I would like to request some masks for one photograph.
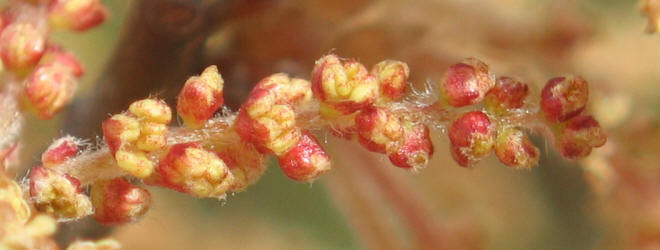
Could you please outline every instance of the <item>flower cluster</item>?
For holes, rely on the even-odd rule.
[[[391,164],[415,172],[426,166],[434,151],[431,135],[432,128],[447,128],[452,155],[460,166],[472,166],[492,152],[506,165],[517,168],[527,168],[537,165],[540,153],[523,131],[536,130],[554,140],[560,153],[569,160],[587,156],[592,148],[602,145],[606,138],[597,122],[584,111],[588,96],[586,83],[582,78],[568,76],[551,79],[544,88],[538,103],[529,98],[530,87],[515,78],[495,76],[484,62],[471,58],[449,67],[443,80],[423,91],[407,91],[410,70],[404,62],[387,60],[378,63],[369,70],[360,62],[340,58],[336,55],[328,55],[317,60],[309,81],[279,73],[268,76],[257,83],[237,113],[222,109],[224,81],[216,65],[208,67],[198,76],[189,77],[179,94],[176,109],[185,126],[169,127],[172,117],[171,108],[161,100],[149,98],[133,102],[126,112],[108,117],[102,125],[106,147],[93,151],[79,150],[79,144],[74,138],[66,137],[55,142],[42,156],[42,166],[33,168],[29,179],[31,200],[39,209],[60,219],[75,219],[92,212],[100,224],[113,225],[136,221],[149,209],[150,193],[137,183],[164,187],[197,197],[223,198],[227,192],[240,192],[260,178],[265,169],[265,158],[270,155],[276,157],[283,172],[293,181],[312,182],[331,168],[330,158],[315,135],[315,131],[323,130],[343,139],[356,141],[369,151],[388,155]],[[91,185],[90,199],[80,191],[83,185]],[[88,172],[106,173],[94,175]]]
[[[16,89],[22,89],[21,94],[25,107],[35,112],[38,116],[44,119],[50,119],[60,110],[70,102],[77,86],[78,79],[84,72],[82,65],[75,57],[53,42],[48,40],[48,34],[55,29],[65,29],[79,31],[83,31],[96,26],[103,22],[108,14],[104,6],[97,0],[54,0],[50,1],[13,1],[6,7],[0,11],[0,56],[5,70],[13,73],[15,85],[19,85]]]

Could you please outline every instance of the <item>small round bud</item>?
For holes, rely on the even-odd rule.
[[[160,176],[158,184],[197,197],[213,197],[218,198],[223,197],[234,181],[234,177],[225,164],[217,155],[204,149],[198,143],[183,143],[172,146],[165,157],[161,161],[158,167],[157,171]]]
[[[100,223],[104,225],[118,225],[136,221],[142,217],[148,210],[151,202],[151,196],[148,190],[133,185],[129,182],[121,178],[115,178],[117,179],[96,182],[92,186],[90,195],[94,209],[94,218]]]
[[[83,31],[97,26],[103,22],[107,17],[109,13],[105,6],[98,0],[56,0],[49,8],[49,18],[52,26],[65,29],[69,29],[77,31]]]
[[[43,166],[50,168],[54,168],[58,165],[64,162],[77,155],[79,148],[79,143],[74,137],[70,136],[66,136],[55,141],[48,147],[46,151],[42,154],[41,159]]]
[[[556,137],[558,138],[558,145],[560,153],[563,157],[573,160],[579,159],[588,156],[591,152],[592,148],[601,146],[605,144],[607,140],[607,137],[598,122],[590,115],[579,115],[567,121],[563,128]]]
[[[464,167],[472,165],[490,153],[494,143],[494,127],[487,115],[479,111],[472,111],[463,114],[456,120],[452,123],[449,129],[449,137],[452,148],[452,155],[459,164]]]
[[[146,121],[163,124],[169,124],[172,116],[170,107],[163,101],[155,99],[148,98],[133,102],[129,107],[130,112],[137,117]]]
[[[51,62],[51,63],[38,66],[28,77],[25,82],[24,93],[29,104],[42,119],[52,119],[55,114],[59,112],[62,108],[70,102],[77,87],[77,82],[69,68],[62,65]]]
[[[482,101],[486,94],[495,84],[494,76],[490,73],[489,68],[486,64],[479,60],[474,58],[469,58],[460,63],[450,66],[441,83],[441,96],[444,97],[448,104],[455,107],[461,107],[474,104]]]
[[[529,90],[527,85],[510,77],[501,77],[497,79],[496,84],[486,95],[485,100],[485,108],[490,112],[501,115],[506,113],[512,109],[518,109],[522,107],[528,94]]]
[[[410,72],[408,65],[404,62],[393,60],[384,60],[373,66],[371,73],[378,80],[380,87],[380,96],[385,102],[399,99],[403,95]]]
[[[367,149],[374,152],[383,153],[392,152],[402,145],[403,141],[403,129],[399,118],[395,116],[385,109],[372,107],[363,110],[356,116],[355,121],[358,133],[358,140]]]
[[[330,169],[330,162],[329,157],[312,134],[306,131],[305,131],[296,145],[290,150],[278,158],[279,164],[284,174],[293,180],[311,182]]]
[[[23,22],[15,22],[5,28],[0,35],[0,58],[1,58],[5,68],[18,73],[25,74],[29,69],[37,64],[42,56],[46,48],[45,43],[45,36],[44,32],[38,29],[33,23]]]
[[[223,94],[223,88],[224,82],[216,66],[209,66],[202,72],[200,76],[193,76],[188,79],[178,95],[177,108],[177,112],[182,118],[186,126],[193,128],[198,128],[203,126],[224,103]]]
[[[59,45],[49,44],[47,49],[40,62],[40,64],[44,64],[51,63],[63,66],[67,68],[72,72],[75,77],[81,77],[85,72],[84,67],[80,61],[72,54],[63,50]]]
[[[552,122],[560,122],[565,121],[581,113],[585,108],[588,101],[588,84],[582,77],[566,76],[564,77],[557,77],[549,80],[541,92],[541,108],[545,115],[546,119]]]
[[[389,155],[389,159],[395,166],[406,169],[410,169],[416,171],[426,166],[434,151],[433,144],[431,140],[429,128],[423,124],[415,124],[407,121],[403,123],[404,133],[404,141],[402,146],[396,151]]]
[[[48,168],[38,166],[32,168],[29,175],[30,196],[34,204],[39,210],[52,215],[58,218],[67,219],[78,219],[91,213],[92,207],[91,203],[88,197],[83,194],[80,188],[80,182],[75,178]]]
[[[507,127],[499,130],[497,136],[494,147],[495,153],[499,160],[504,164],[511,167],[520,168],[530,168],[538,164],[539,156],[539,149],[535,147],[526,135],[519,128]]]

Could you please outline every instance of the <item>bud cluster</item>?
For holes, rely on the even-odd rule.
[[[108,15],[106,9],[99,0],[54,0],[52,1],[13,1],[0,12],[0,57],[4,69],[12,73],[16,79],[16,84],[20,84],[25,108],[32,110],[42,119],[52,119],[54,115],[70,102],[76,90],[78,82],[84,71],[78,59],[49,40],[47,36],[52,29],[59,28],[83,31],[96,26],[103,22]]]
[[[133,102],[125,112],[111,116],[102,125],[107,157],[84,152],[86,159],[77,161],[79,144],[70,136],[57,141],[42,156],[43,167],[34,167],[30,178],[32,199],[36,206],[60,218],[76,218],[94,210],[94,216],[101,224],[114,225],[132,222],[140,218],[149,209],[150,195],[146,189],[137,186],[122,176],[138,177],[131,180],[171,189],[197,197],[223,198],[227,192],[242,192],[265,172],[265,156],[275,156],[284,174],[294,181],[311,182],[330,169],[330,158],[312,131],[324,129],[341,138],[357,141],[368,150],[387,155],[394,166],[415,171],[425,167],[434,151],[430,127],[447,127],[451,154],[460,166],[472,166],[493,152],[503,164],[516,168],[529,168],[537,164],[540,153],[523,131],[542,124],[555,133],[556,143],[563,156],[570,159],[586,156],[592,148],[603,144],[605,137],[598,123],[590,116],[583,114],[587,99],[586,82],[577,76],[551,79],[541,94],[540,109],[529,99],[529,86],[511,77],[496,78],[485,63],[473,58],[451,66],[439,86],[425,92],[433,96],[434,103],[422,103],[404,98],[410,72],[406,63],[393,60],[382,61],[369,70],[358,61],[341,59],[335,55],[327,55],[317,61],[309,81],[279,73],[268,76],[258,82],[236,114],[225,110],[216,116],[223,104],[223,79],[216,65],[208,67],[198,76],[189,77],[179,94],[176,109],[185,127],[168,127],[172,119],[171,108],[161,100],[150,98]],[[81,193],[80,180],[59,171],[64,164],[69,169],[91,163],[85,167],[116,166],[122,174],[86,179],[83,183],[91,183],[91,200]],[[481,104],[484,108],[477,110],[465,110],[467,106]]]

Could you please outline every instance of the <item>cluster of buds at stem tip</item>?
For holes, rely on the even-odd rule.
[[[84,71],[79,61],[73,56],[52,42],[48,41],[48,35],[51,29],[61,27],[81,31],[97,26],[104,21],[108,12],[99,0],[55,0],[49,1],[35,0],[33,1],[10,1],[9,5],[0,10],[0,58],[5,69],[13,74],[23,89],[22,94],[24,107],[35,112],[41,119],[50,119],[71,101],[79,80]]]
[[[34,167],[30,175],[30,194],[36,206],[61,218],[77,218],[95,209],[95,218],[102,224],[113,225],[136,221],[149,209],[150,196],[148,191],[129,182],[124,176],[137,177],[130,180],[168,188],[197,197],[223,198],[227,192],[243,191],[263,174],[265,167],[265,156],[274,155],[286,176],[295,181],[310,182],[329,170],[331,165],[329,156],[311,131],[325,129],[342,138],[358,142],[368,150],[387,155],[394,166],[415,171],[425,166],[434,152],[430,127],[447,126],[451,154],[460,166],[470,167],[493,152],[503,164],[515,168],[529,168],[537,164],[540,153],[523,131],[544,125],[542,132],[554,131],[555,143],[563,156],[569,159],[584,157],[595,147],[602,146],[606,138],[597,121],[584,113],[587,97],[586,81],[578,77],[564,77],[551,79],[543,90],[540,105],[529,101],[529,86],[516,79],[508,77],[495,78],[485,63],[472,58],[450,67],[440,86],[423,92],[438,101],[431,104],[403,98],[410,72],[406,63],[393,60],[382,61],[369,70],[358,61],[341,59],[335,55],[327,55],[317,61],[309,81],[279,73],[268,76],[257,83],[237,113],[225,112],[215,115],[222,105],[223,80],[216,66],[207,67],[200,75],[189,78],[178,96],[177,110],[186,126],[182,128],[168,128],[172,118],[171,108],[161,100],[149,98],[133,102],[125,112],[111,116],[103,122],[102,129],[107,148],[100,151],[111,155],[77,161],[80,143],[69,136],[57,141],[42,156],[43,167]],[[75,168],[77,164],[100,162],[104,167],[115,166],[122,171],[84,181],[91,184],[91,200],[82,194],[79,181],[61,170]],[[481,110],[464,111],[464,106],[476,104],[484,102]],[[69,71],[74,75],[77,67],[69,67]]]

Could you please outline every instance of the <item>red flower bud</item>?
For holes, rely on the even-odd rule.
[[[506,114],[507,111],[511,109],[517,109],[522,107],[529,91],[527,85],[510,77],[501,77],[497,79],[496,84],[486,95],[485,102],[485,108],[490,112],[497,114]]]
[[[494,144],[494,127],[487,115],[479,111],[471,111],[462,115],[452,123],[449,129],[449,137],[452,148],[452,156],[460,165],[465,167],[470,166],[489,154]]]
[[[539,151],[524,133],[524,132],[516,128],[509,127],[498,130],[498,133],[494,148],[495,150],[495,154],[502,163],[508,166],[518,168],[530,168],[534,166],[538,163],[539,155]]]
[[[395,166],[416,171],[422,168],[426,165],[433,154],[434,148],[430,136],[429,128],[423,124],[416,124],[409,122],[404,122],[404,141],[402,146],[396,151],[389,155],[389,159]]]
[[[50,44],[47,49],[40,63],[42,64],[51,63],[64,66],[70,70],[75,77],[81,77],[85,72],[84,66],[82,64],[74,55],[70,53],[65,51],[60,47],[58,45]]]
[[[188,79],[178,95],[177,107],[177,111],[184,121],[187,127],[198,128],[208,121],[220,107],[224,104],[223,93],[223,86],[224,82],[216,66],[209,66],[202,72],[200,76],[193,76]]]
[[[560,122],[565,121],[581,113],[584,109],[588,101],[588,84],[582,77],[565,76],[567,77],[557,77],[549,80],[543,89],[541,95],[541,108],[545,115],[546,119],[552,122]]]
[[[80,188],[80,181],[73,177],[45,167],[38,166],[32,168],[29,175],[30,196],[35,205],[39,210],[63,219],[76,219],[88,215],[91,211],[92,206],[88,197],[83,194]]]
[[[139,219],[148,211],[151,200],[151,196],[148,190],[133,185],[127,181],[121,178],[117,178],[109,181],[100,181],[93,184],[91,190],[92,203],[94,207],[94,218],[100,223],[104,225],[116,225],[133,222]]]
[[[46,151],[42,154],[41,159],[43,165],[49,168],[53,168],[62,163],[73,157],[78,153],[79,145],[78,141],[74,137],[70,136],[66,136],[57,140],[50,145]]]
[[[26,80],[24,90],[26,98],[31,106],[42,119],[52,119],[54,115],[60,111],[63,107],[70,103],[78,83],[70,69],[64,65],[58,64],[55,61],[47,64],[39,65]]]
[[[155,181],[155,184],[162,185],[169,188],[198,197],[210,197],[219,198],[224,197],[225,193],[233,184],[234,178],[226,164],[215,154],[206,150],[196,143],[183,143],[172,146],[165,157],[161,161],[157,169],[160,180]]]
[[[402,96],[405,90],[410,72],[408,65],[404,62],[393,60],[385,60],[373,66],[371,73],[378,80],[380,87],[381,97],[385,101],[397,100]]]
[[[296,145],[286,153],[278,158],[280,167],[287,176],[292,179],[298,181],[306,181],[311,182],[330,169],[330,158],[311,133],[305,131]]]
[[[599,147],[605,144],[607,140],[607,137],[598,122],[590,115],[579,115],[567,121],[563,128],[556,137],[558,138],[558,145],[560,153],[565,158],[574,160],[588,156],[594,147]]]
[[[35,24],[26,22],[15,22],[5,28],[0,35],[0,58],[1,58],[5,68],[24,75],[29,69],[37,64],[42,56],[46,48],[45,41],[45,32],[37,28]]]
[[[98,0],[56,0],[49,8],[49,16],[51,25],[60,28],[70,29],[78,31],[83,31],[97,26],[103,22],[107,17],[109,13],[105,6]]]
[[[381,108],[375,108],[371,107],[362,111],[356,116],[355,120],[358,133],[358,139],[363,146],[369,150],[374,152],[383,153],[391,152],[401,146],[403,142],[403,129],[399,118],[390,113],[388,110]]]
[[[450,66],[441,83],[441,94],[446,100],[449,105],[456,107],[460,107],[474,104],[482,101],[487,92],[494,86],[495,82],[494,76],[490,73],[489,68],[486,64],[474,58],[469,58],[460,63]]]

